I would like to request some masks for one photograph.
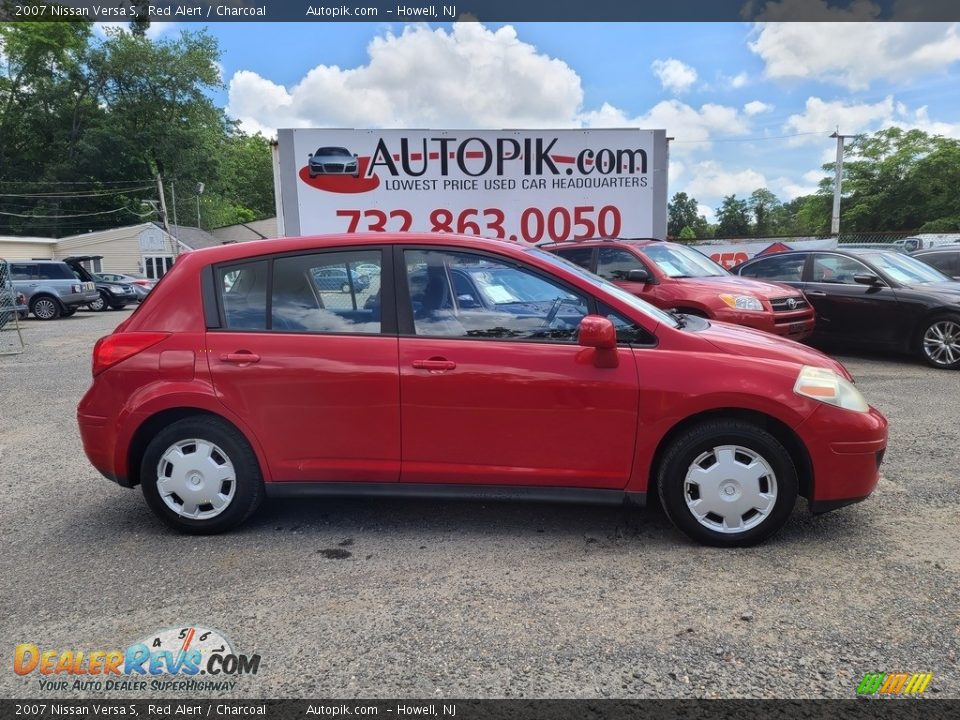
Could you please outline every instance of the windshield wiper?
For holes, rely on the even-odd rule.
[[[677,323],[677,327],[681,329],[687,326],[687,320],[685,316],[673,310],[668,310],[666,311]]]

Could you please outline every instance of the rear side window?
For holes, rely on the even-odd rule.
[[[266,330],[266,308],[268,265],[267,260],[263,260],[217,268],[216,285],[220,297],[223,316],[224,328],[232,330]]]
[[[913,257],[933,267],[949,277],[960,276],[960,253],[929,253],[931,254],[917,255]]]
[[[785,256],[783,257],[772,257],[757,261],[744,268],[740,275],[748,277],[773,280],[801,282],[805,256]]]
[[[31,264],[19,263],[14,263],[10,265],[10,272],[13,280],[29,280],[35,278],[35,274],[36,266]]]
[[[271,317],[273,330],[291,332],[379,334],[381,329],[380,271],[382,256],[379,250],[365,251],[332,252],[277,258],[274,262],[273,288]]]
[[[593,248],[571,248],[556,251],[557,255],[587,270],[591,270]]]
[[[78,278],[73,271],[64,263],[40,263],[36,266],[37,270],[37,275],[39,279],[52,280],[74,280]]]

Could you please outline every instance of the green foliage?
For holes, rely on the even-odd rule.
[[[695,198],[691,198],[685,192],[677,192],[668,204],[668,236],[673,237],[683,237],[683,229],[688,228],[694,233],[693,237],[706,237],[709,233],[709,227],[707,221],[699,212],[699,205]]]
[[[679,235],[679,240],[693,240],[697,238],[696,232],[689,226],[684,226]]]
[[[252,220],[274,214],[270,149],[266,138],[242,134],[208,95],[222,84],[218,73],[219,48],[207,32],[183,32],[173,39],[149,40],[144,33],[148,24],[136,24],[133,32],[111,29],[103,39],[94,38],[89,22],[23,23],[0,25],[0,38],[5,56],[0,68],[0,186],[5,193],[47,193],[47,198],[4,198],[0,207],[0,233],[56,236],[155,219],[144,201],[157,199],[153,178],[159,172],[166,182],[167,202],[172,214],[172,185],[181,191],[177,201],[197,204],[193,188],[202,181],[207,189],[202,197],[204,227]],[[99,191],[96,197],[62,197],[65,189]],[[86,217],[57,219],[51,216],[81,214]]]
[[[717,211],[717,236],[722,237],[746,236],[751,234],[751,227],[748,201],[737,199],[735,194],[724,197],[721,206]]]

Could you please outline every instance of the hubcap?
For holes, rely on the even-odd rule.
[[[701,525],[715,531],[729,534],[746,532],[763,522],[773,510],[777,497],[776,477],[768,462],[753,450],[738,445],[725,445],[716,447],[699,455],[689,466],[684,483],[684,498],[691,513]]]
[[[940,365],[951,365],[960,360],[960,324],[952,320],[942,320],[932,324],[924,334],[923,343],[923,348],[926,355],[933,363]]]
[[[42,299],[37,301],[34,307],[34,311],[35,315],[42,319],[49,319],[53,317],[56,309],[52,300]]]
[[[236,474],[233,466],[227,455],[215,444],[203,439],[187,439],[174,444],[163,453],[157,467],[157,487],[164,504],[179,516],[199,520],[210,519],[219,515],[230,505],[236,491]]]

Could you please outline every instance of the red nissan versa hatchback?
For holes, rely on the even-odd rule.
[[[162,519],[178,529],[198,533],[222,532],[248,519],[267,493],[386,494],[643,502],[648,492],[657,492],[669,517],[683,532],[704,543],[727,546],[757,543],[785,524],[799,492],[817,513],[864,499],[874,489],[887,439],[887,420],[867,404],[840,363],[795,342],[739,326],[670,314],[550,253],[503,242],[461,236],[382,233],[268,240],[203,249],[182,256],[131,317],[95,345],[92,386],[78,406],[78,420],[86,454],[101,474],[127,488],[141,483],[147,502]],[[353,280],[335,289],[321,282],[333,270],[355,279],[362,264],[380,267],[363,286]]]

